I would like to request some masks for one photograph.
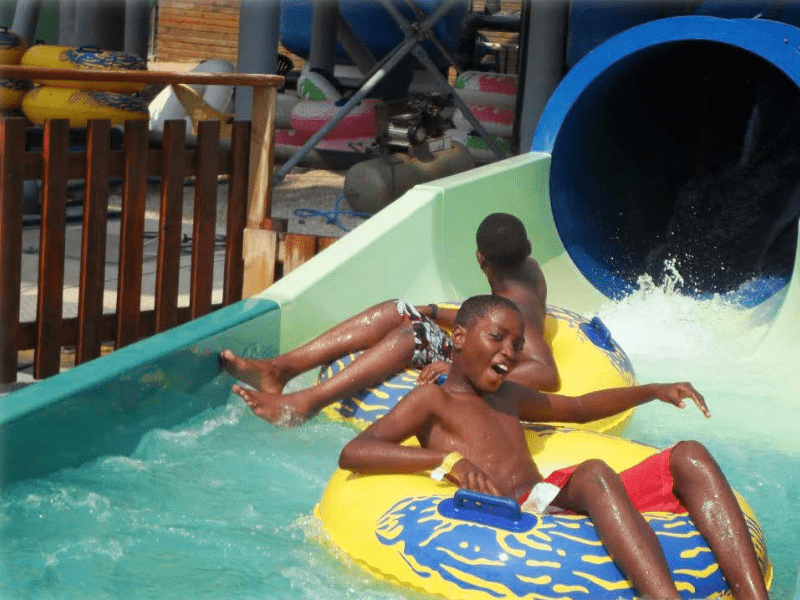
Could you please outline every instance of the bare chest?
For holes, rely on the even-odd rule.
[[[456,449],[491,478],[504,495],[512,497],[519,488],[532,485],[541,479],[531,457],[523,432],[516,414],[511,414],[486,406],[465,406],[453,411],[445,423],[431,431],[430,446],[449,450]]]

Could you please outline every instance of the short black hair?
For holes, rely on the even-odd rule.
[[[519,265],[531,254],[532,248],[524,225],[516,216],[506,213],[494,213],[489,215],[483,220],[478,228],[476,235],[477,248],[489,263],[497,267],[511,267]]]
[[[493,310],[499,308],[507,308],[513,310],[522,318],[521,312],[516,304],[504,297],[495,295],[478,295],[469,298],[463,302],[456,315],[455,320],[455,324],[465,328],[469,328],[479,319],[483,317]]]

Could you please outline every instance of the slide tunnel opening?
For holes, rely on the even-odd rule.
[[[533,149],[549,150],[552,156],[550,188],[553,215],[560,237],[573,261],[592,284],[612,299],[632,292],[643,273],[660,283],[673,265],[682,279],[681,292],[700,297],[723,293],[748,306],[762,302],[784,287],[792,275],[797,241],[797,218],[800,211],[800,91],[796,82],[768,60],[750,50],[716,40],[682,39],[642,46],[608,65],[581,89],[560,123],[534,138]],[[550,150],[542,139],[556,129]]]

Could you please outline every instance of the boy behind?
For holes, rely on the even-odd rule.
[[[255,391],[236,384],[232,388],[257,415],[273,423],[293,425],[303,422],[331,403],[380,382],[408,367],[421,368],[419,383],[430,383],[449,369],[451,341],[445,330],[452,326],[456,310],[440,308],[435,304],[414,307],[401,300],[389,300],[369,308],[335,326],[309,342],[284,354],[268,359],[251,359],[238,356],[228,349],[219,354],[223,366],[231,375],[253,386]],[[525,350],[513,378],[521,384],[544,390],[559,389],[560,380],[553,355],[543,336],[546,307],[546,283],[539,265],[531,255],[532,248],[523,224],[518,218],[506,213],[492,213],[483,220],[476,233],[476,258],[488,281],[492,294],[506,297],[519,307],[525,320]],[[322,366],[346,354],[363,351],[350,365],[319,384],[291,393],[283,393],[283,388],[290,379],[313,368]]]

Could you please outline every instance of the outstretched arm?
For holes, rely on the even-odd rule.
[[[553,394],[519,394],[518,408],[520,419],[528,421],[549,421],[583,423],[614,415],[653,400],[660,400],[674,405],[679,408],[685,408],[687,399],[691,399],[708,419],[711,415],[703,396],[688,381],[669,384],[659,384],[655,383],[636,386],[614,388],[592,392],[576,397],[571,397]]]

